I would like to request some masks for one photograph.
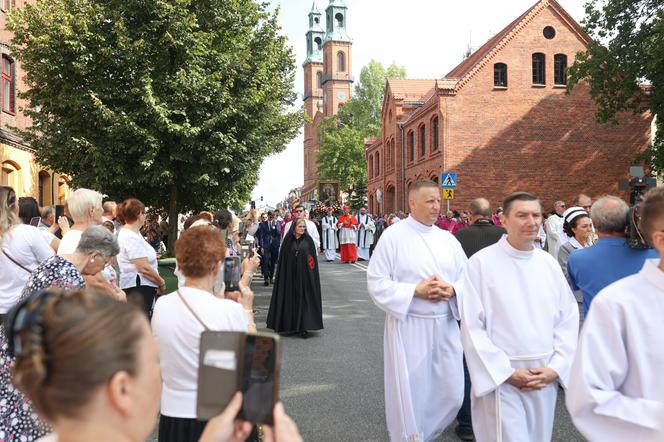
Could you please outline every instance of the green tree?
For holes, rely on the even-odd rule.
[[[579,82],[585,80],[590,84],[590,93],[598,106],[597,119],[602,122],[614,121],[617,113],[623,111],[643,112],[648,108],[657,116],[657,137],[654,144],[640,159],[645,160],[653,172],[664,173],[664,0],[591,0],[586,5],[586,17],[583,22],[585,29],[595,39],[590,44],[586,52],[577,54],[576,60],[570,71],[569,89]],[[646,94],[639,84],[650,83],[650,89]]]
[[[27,114],[32,120],[32,128],[19,134],[30,142],[41,164],[71,176],[73,186],[95,188],[114,198],[137,197],[149,205],[168,210],[174,235],[178,212],[236,205],[247,200],[264,157],[282,150],[296,134],[303,121],[302,111],[292,111],[295,62],[277,23],[277,13],[268,13],[265,5],[252,0],[61,0],[30,3],[12,13],[9,27],[15,34],[11,49],[25,70]]]
[[[381,110],[387,78],[405,78],[406,74],[405,69],[394,64],[390,65],[386,70],[380,62],[373,60],[362,68],[359,81],[355,88],[354,95],[336,115],[323,119],[319,127],[321,138],[320,148],[318,154],[318,179],[339,180],[342,188],[348,191],[352,188],[361,189],[364,182],[364,198],[366,198],[366,188],[367,172],[364,143],[364,138],[381,136]]]

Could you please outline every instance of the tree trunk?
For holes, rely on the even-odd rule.
[[[178,225],[179,217],[177,199],[178,195],[176,183],[172,183],[170,190],[170,198],[168,214],[169,218],[169,232],[168,249],[169,255],[174,256],[175,252],[175,243],[177,239],[178,231]]]

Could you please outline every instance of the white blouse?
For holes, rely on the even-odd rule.
[[[161,413],[166,416],[181,418],[196,418],[197,381],[198,371],[200,337],[204,329],[184,304],[176,292],[159,297],[155,305],[152,320],[152,330],[159,348],[162,380]],[[241,304],[230,300],[218,298],[205,291],[189,287],[180,287],[180,292],[190,306],[208,328],[215,331],[247,331],[248,318]]]
[[[42,261],[52,256],[53,252],[43,235],[35,226],[20,224],[15,226],[7,233],[3,237],[0,245],[4,251],[24,267],[31,271],[35,269]],[[0,313],[5,314],[12,308],[17,301],[29,277],[30,273],[13,262],[4,253],[0,252]]]
[[[136,287],[137,268],[131,261],[137,259],[146,258],[153,269],[157,272],[158,268],[156,253],[153,247],[139,234],[128,228],[122,228],[118,235],[118,241],[120,249],[117,260],[121,275],[120,280],[120,287],[123,289]],[[154,287],[158,287],[157,283],[144,276],[140,276],[140,285]]]

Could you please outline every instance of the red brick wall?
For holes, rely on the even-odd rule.
[[[525,190],[538,194],[548,209],[557,198],[570,202],[574,195],[583,192],[594,198],[606,193],[617,194],[627,199],[627,193],[618,191],[618,179],[626,177],[633,157],[649,145],[651,117],[648,113],[642,115],[624,114],[618,116],[619,125],[597,123],[594,116],[596,108],[589,94],[587,85],[577,85],[569,96],[564,87],[554,86],[554,54],[563,53],[568,56],[568,66],[572,65],[576,52],[585,50],[583,41],[563,23],[550,7],[537,16],[452,96],[433,97],[439,104],[429,109],[426,103],[406,126],[406,131],[415,130],[416,160],[406,167],[406,184],[418,178],[430,178],[445,170],[458,172],[458,186],[452,208],[465,209],[472,198],[487,197],[495,207],[512,191]],[[427,154],[422,160],[418,156],[418,126],[426,123],[428,135],[431,115],[439,113],[442,153],[436,155],[430,151],[431,139],[427,140]],[[532,86],[532,55],[537,51],[546,55],[546,86]],[[493,89],[493,65],[500,62],[508,65],[508,87],[504,90]],[[555,27],[556,37],[550,41],[543,37],[542,30],[548,25]],[[378,185],[371,183],[369,190],[374,192]],[[384,120],[385,132],[392,131]],[[402,197],[397,197],[400,209]]]
[[[9,125],[23,129],[30,126],[32,122],[19,110],[26,106],[26,101],[18,97],[18,92],[26,89],[23,79],[24,73],[19,62],[13,58],[15,65],[15,73],[16,81],[15,88],[16,92],[15,101],[15,115],[6,112],[0,111],[0,124],[4,130],[9,130]],[[6,29],[8,11],[0,10],[0,52],[11,56],[8,46],[14,34]],[[14,7],[19,8],[29,1],[23,0],[14,0]]]

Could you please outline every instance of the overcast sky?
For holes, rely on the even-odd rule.
[[[387,66],[393,62],[406,68],[407,78],[414,79],[440,78],[462,61],[462,56],[469,44],[475,50],[534,4],[537,0],[470,0],[462,2],[447,0],[344,0],[348,8],[346,21],[349,36],[353,39],[352,58],[353,75],[358,79],[361,68],[373,58]],[[265,160],[261,168],[259,181],[253,192],[253,198],[258,201],[262,195],[267,203],[273,205],[282,200],[290,190],[303,184],[303,137],[301,132],[284,151]],[[308,16],[313,0],[268,0],[272,8],[280,7],[279,18],[283,33],[287,36],[296,56],[297,71],[295,87],[299,97],[298,107],[302,105],[303,81],[302,63],[306,55],[306,43],[305,34],[308,29]],[[584,0],[557,0],[579,23],[584,16]],[[319,10],[323,13],[330,0],[317,0]]]

